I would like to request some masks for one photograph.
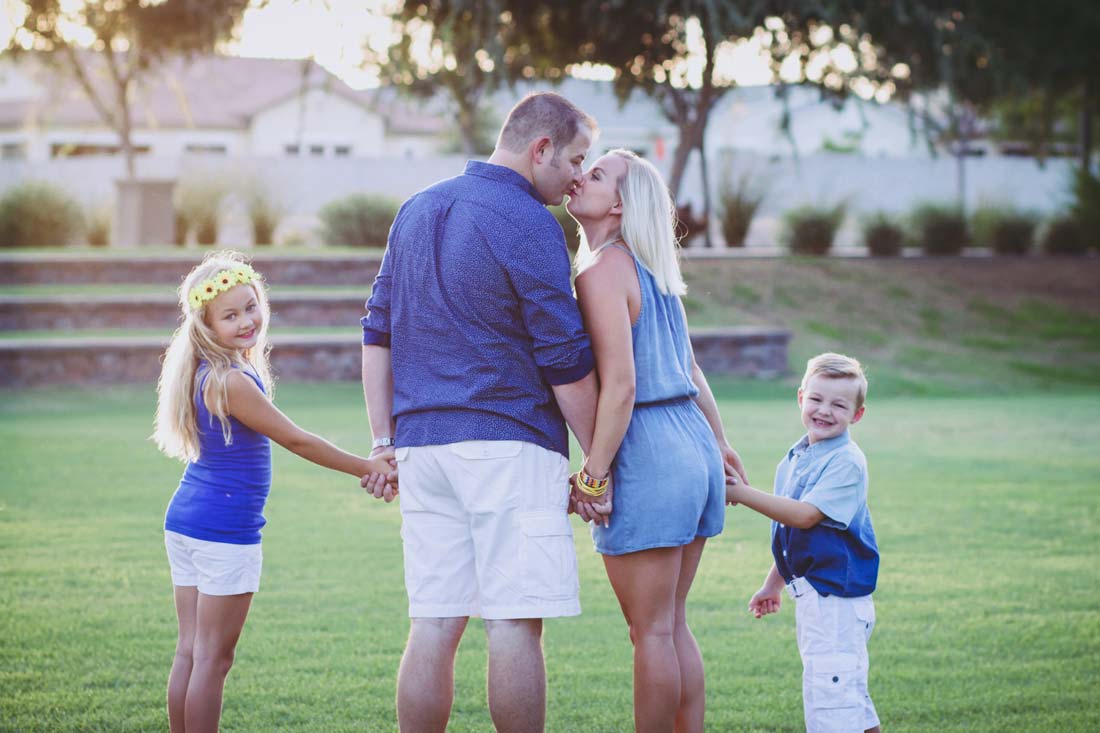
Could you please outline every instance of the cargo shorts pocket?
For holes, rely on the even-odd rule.
[[[858,657],[853,654],[824,654],[815,656],[811,660],[809,691],[811,697],[810,706],[815,712],[824,711],[822,715],[839,723],[844,717],[846,708],[862,712],[862,698],[858,686],[859,670]]]
[[[574,547],[572,527],[563,509],[520,512],[519,520],[522,537],[520,556],[520,571],[523,575],[522,587],[526,596],[545,600],[567,600],[576,597],[579,589],[576,552]]]

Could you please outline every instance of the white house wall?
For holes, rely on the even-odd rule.
[[[347,147],[350,152],[349,157],[385,155],[387,146],[384,121],[380,116],[340,96],[321,89],[313,89],[301,96],[297,95],[260,113],[253,119],[250,132],[251,155],[262,157],[287,155],[287,145],[298,145],[302,156],[312,156],[310,149],[318,145],[324,151],[317,157],[334,157],[337,147]]]

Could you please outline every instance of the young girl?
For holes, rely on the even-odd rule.
[[[316,464],[362,478],[364,484],[397,483],[393,467],[383,457],[369,460],[344,451],[297,426],[272,403],[267,334],[269,311],[263,280],[236,252],[211,253],[184,279],[179,292],[184,319],[168,347],[158,385],[155,443],[166,454],[189,462],[165,516],[165,541],[172,575],[179,634],[168,686],[169,723],[172,733],[218,730],[224,684],[254,593],[258,590],[262,561],[260,529],[265,525],[263,510],[271,481],[270,439]]]

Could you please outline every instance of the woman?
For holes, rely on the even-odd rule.
[[[716,402],[693,356],[680,297],[686,290],[677,259],[672,200],[653,165],[626,150],[613,150],[596,162],[573,192],[567,209],[584,231],[575,290],[595,354],[600,386],[593,441],[584,466],[575,479],[576,510],[586,520],[594,519],[593,537],[627,622],[634,647],[634,717],[637,731],[703,731],[705,702],[703,665],[700,651],[686,621],[685,603],[707,538],[721,533],[724,520],[725,474],[745,475],[739,456],[727,443]]]

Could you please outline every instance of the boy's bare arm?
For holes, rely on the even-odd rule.
[[[785,583],[774,562],[761,588],[751,597],[748,608],[756,618],[772,613],[778,612],[781,604],[781,596]]]
[[[727,503],[742,504],[780,523],[800,529],[809,529],[825,519],[825,515],[816,507],[809,503],[775,495],[758,490],[731,477],[727,480],[726,493]]]

